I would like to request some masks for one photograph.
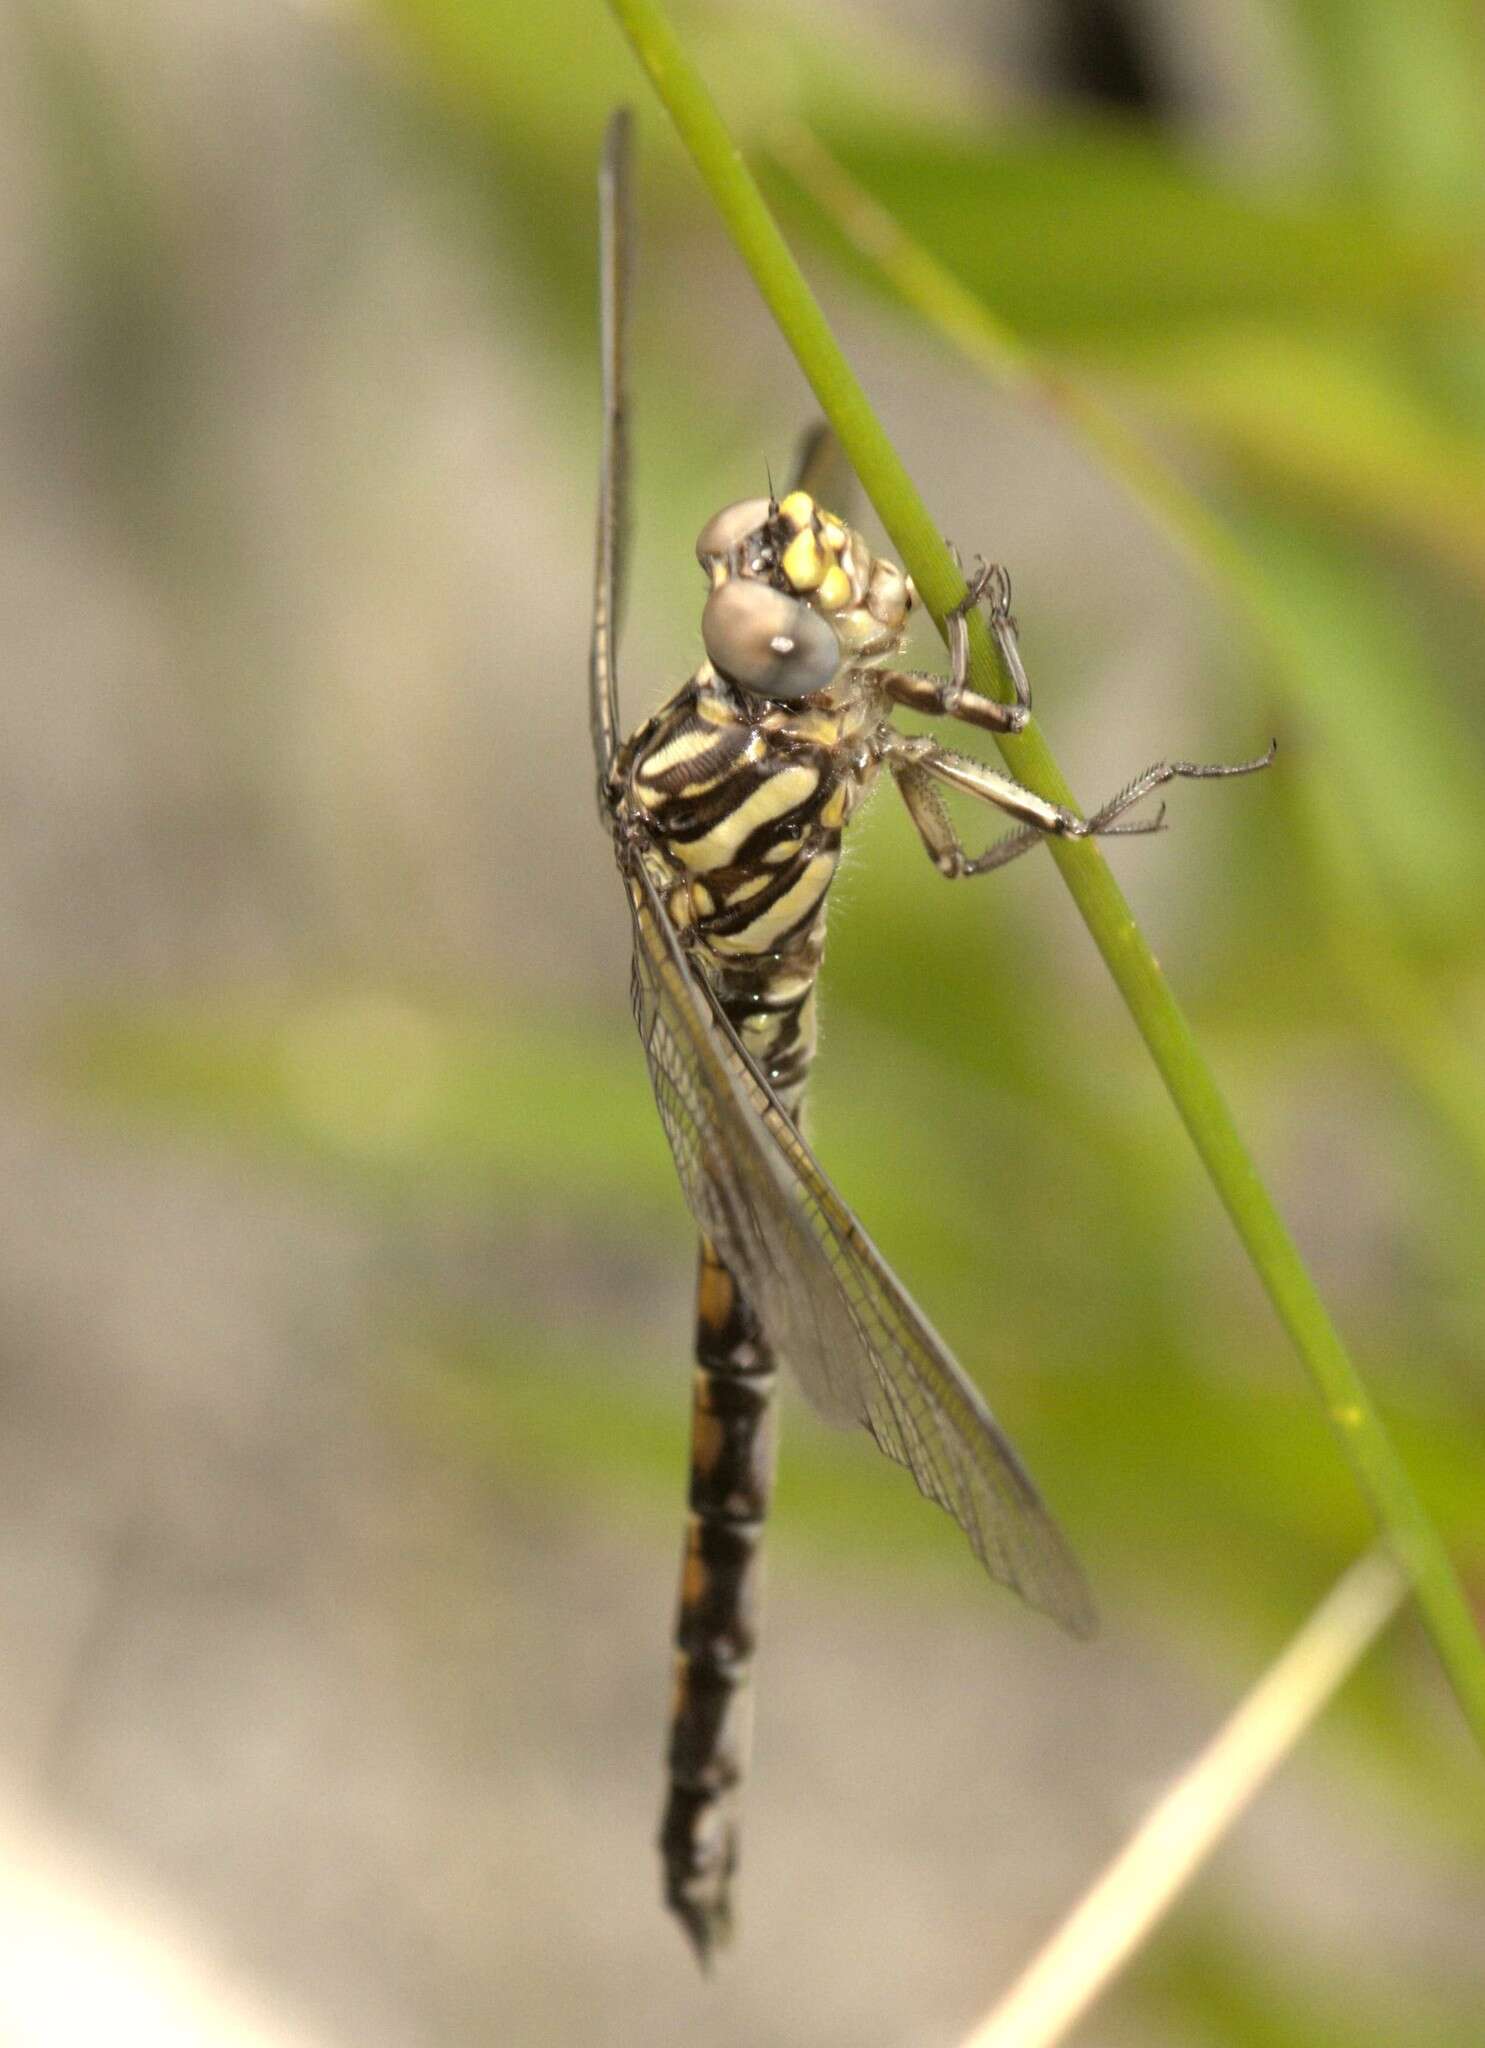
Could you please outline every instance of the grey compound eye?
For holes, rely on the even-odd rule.
[[[784,701],[797,701],[824,689],[836,675],[843,658],[832,626],[804,602],[755,580],[732,579],[713,589],[703,610],[702,635],[708,657],[718,671],[750,693]]]
[[[702,530],[697,542],[696,552],[702,567],[710,569],[714,561],[727,559],[750,535],[766,525],[774,508],[768,498],[758,498],[737,503],[717,512]]]

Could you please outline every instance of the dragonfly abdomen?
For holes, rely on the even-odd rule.
[[[797,1121],[815,1045],[815,983],[823,955],[826,906],[846,822],[873,779],[874,757],[864,737],[879,708],[870,683],[852,671],[839,704],[749,705],[708,663],[637,734],[617,764],[616,783],[629,823],[641,825],[642,857],[688,957],[783,1108]],[[761,1548],[774,1462],[775,1357],[754,1309],[711,1243],[703,1237],[699,1277],[689,1513],[676,1638],[675,1685],[668,1754],[669,1784],[660,1839],[666,1896],[705,1963],[731,1930],[730,1889],[738,1845],[737,1790],[748,1768],[751,1733],[751,1676],[761,1581]]]
[[[704,1962],[730,1932],[730,1883],[737,1855],[736,1789],[746,1772],[751,1740],[751,1679],[761,1579],[761,1541],[774,1470],[773,1399],[778,1368],[756,1320],[710,1243],[703,1238],[700,1255],[688,1521],[676,1639],[675,1681],[668,1755],[670,1783],[660,1835],[667,1902],[680,1917]]]

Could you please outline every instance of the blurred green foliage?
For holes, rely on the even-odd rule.
[[[1219,862],[1192,864],[1173,971],[1259,1155],[1272,1165],[1423,1491],[1477,1594],[1485,1582],[1481,1473],[1485,1330],[1478,1288],[1485,1140],[1479,1037],[1485,1014],[1485,331],[1482,327],[1485,61],[1478,13],[1443,0],[1403,11],[1377,0],[1274,0],[1311,128],[1302,164],[1249,169],[1150,128],[985,115],[952,52],[886,47],[867,65],[812,17],[706,12],[698,52],[746,137],[799,113],[906,228],[1052,367],[1088,380],[1161,443],[1239,544],[1270,597],[1282,659],[1244,622],[1214,661],[1211,691],[1247,693],[1233,730],[1281,733],[1282,772],[1221,808]],[[864,823],[833,930],[814,1132],[826,1162],[993,1397],[1111,1604],[1158,1611],[1174,1639],[1240,1687],[1367,1537],[1357,1497],[1115,1006],[1067,964],[1082,936],[1050,887],[989,897],[938,889],[885,803]],[[75,1010],[52,1037],[50,1071],[79,1096],[319,1176],[404,1215],[477,1208],[494,1231],[551,1210],[582,1252],[659,1272],[685,1264],[687,1229],[619,997],[594,1015],[507,990],[500,1002],[357,984],[289,994],[281,1003]],[[369,9],[405,67],[407,125],[516,232],[522,293],[558,385],[591,388],[592,167],[603,114],[634,80],[602,10],[563,0],[534,16],[479,0],[383,0]],[[581,1304],[540,1317],[399,1298],[386,1343],[394,1398],[511,1480],[596,1495],[595,1512],[676,1491],[684,1373],[656,1373],[652,1328]],[[1440,2043],[1473,2039],[1444,1985],[1345,1996],[1262,1964],[1238,1915],[1173,1926],[1118,1995],[1213,2042]],[[1459,1792],[1435,1675],[1405,1627],[1349,1692],[1328,1735],[1341,1766],[1407,1828],[1479,1850],[1485,1823]],[[781,1477],[778,1533],[847,1568],[858,1554],[981,1597],[933,1518],[866,1455],[798,1419]],[[682,474],[715,366],[678,348],[659,372],[642,362],[641,518]],[[646,260],[658,270],[713,228],[673,149],[644,115]],[[902,317],[829,220],[780,180],[789,221],[836,292],[865,281],[882,322]],[[1056,661],[1057,623],[1044,598],[1022,627]],[[590,410],[565,454],[583,475]],[[594,890],[613,888],[594,834]],[[1331,1230],[1353,1202],[1373,1221]]]

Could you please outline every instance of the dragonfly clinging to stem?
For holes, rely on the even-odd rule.
[[[898,1282],[800,1134],[828,894],[845,830],[885,766],[940,874],[958,879],[998,870],[1050,836],[1077,838],[1158,830],[1160,815],[1126,815],[1170,780],[1251,773],[1273,756],[1231,765],[1158,763],[1085,820],[985,764],[891,725],[896,704],[997,733],[1024,729],[1032,705],[1002,569],[978,568],[948,623],[951,671],[947,677],[896,668],[916,594],[909,578],[817,497],[833,444],[817,432],[788,491],[733,504],[705,523],[696,546],[707,587],[700,628],[706,658],[672,698],[621,744],[615,666],[627,507],[623,330],[627,257],[629,121],[620,111],[607,132],[600,177],[603,432],[590,673],[591,719],[601,814],[610,832],[633,918],[633,1004],[662,1120],[700,1237],[690,1483],[661,1846],[665,1896],[705,1964],[730,1931],[739,1787],[747,1766],[760,1556],[774,1463],[773,1397],[780,1358],[827,1419],[861,1426],[958,1522],[987,1572],[1078,1635],[1092,1627],[1092,1605],[1080,1568],[983,1398]],[[967,618],[980,605],[1014,685],[1004,703],[969,687]],[[946,789],[983,801],[1016,826],[976,855],[966,851],[942,798]]]

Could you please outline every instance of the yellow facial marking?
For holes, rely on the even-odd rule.
[[[838,563],[830,567],[818,586],[817,595],[820,608],[827,613],[838,610],[850,601],[852,594],[850,578]]]
[[[797,490],[788,494],[779,504],[779,514],[784,521],[799,531],[812,527],[815,511],[814,501],[808,493],[802,490]]]
[[[819,772],[806,763],[794,763],[766,780],[704,836],[694,842],[676,841],[673,848],[674,858],[695,872],[704,873],[728,865],[751,834],[759,827],[775,820],[805,801],[818,786]]]
[[[806,592],[816,589],[825,577],[828,565],[811,529],[806,529],[798,534],[785,550],[781,564],[782,572],[795,590]]]
[[[836,552],[843,550],[846,542],[846,530],[841,523],[826,516],[822,524],[822,536],[826,545]]]

